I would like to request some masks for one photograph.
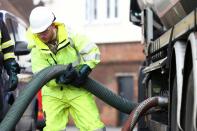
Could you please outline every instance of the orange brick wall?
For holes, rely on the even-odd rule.
[[[142,52],[143,50],[143,46],[138,42],[128,43],[130,42],[127,42],[123,43],[114,43],[102,44],[98,44],[99,47],[101,52],[101,62],[103,63],[107,63],[116,62],[114,63],[121,62],[131,62],[140,61],[144,59],[144,56]]]

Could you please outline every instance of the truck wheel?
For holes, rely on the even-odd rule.
[[[194,82],[193,75],[193,71],[192,69],[189,75],[188,81],[187,82],[186,91],[185,104],[183,105],[184,107],[183,115],[184,115],[183,123],[183,127],[184,131],[194,131],[193,124],[193,120],[192,120],[194,113],[193,115],[194,103]]]
[[[173,86],[172,89],[173,87],[172,91],[171,106],[171,131],[178,131],[177,118],[177,78],[176,75],[173,82]]]

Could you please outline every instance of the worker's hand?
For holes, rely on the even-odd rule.
[[[91,68],[87,65],[85,63],[77,74],[77,76],[73,82],[71,82],[71,84],[77,87],[82,85],[86,82],[87,78],[91,71]]]
[[[17,87],[18,82],[18,78],[16,74],[13,74],[9,76],[9,86],[7,90],[10,91],[14,91]]]
[[[59,84],[69,84],[75,80],[77,76],[77,72],[73,66],[71,65],[73,64],[69,64],[66,69],[64,74],[60,75],[57,79],[56,77],[56,82]]]

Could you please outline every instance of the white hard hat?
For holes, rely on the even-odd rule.
[[[55,17],[52,11],[48,8],[43,6],[40,6],[35,8],[31,11],[29,19],[31,29],[33,33],[39,33],[44,31],[52,24],[55,19]]]

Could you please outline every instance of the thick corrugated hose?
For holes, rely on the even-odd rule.
[[[50,80],[55,78],[61,74],[64,73],[67,66],[63,65],[56,65],[44,69],[33,76],[32,80],[29,82],[11,107],[6,115],[0,124],[0,131],[11,131],[15,126],[22,116],[25,110],[28,106],[29,104],[36,94],[40,89],[44,85]],[[133,103],[130,101],[117,95],[108,89],[98,82],[90,78],[89,77],[87,81],[83,87],[99,98],[105,102],[113,107],[114,107],[120,111],[128,114],[136,107],[137,103]]]
[[[90,78],[89,77],[86,83],[85,82],[84,88],[88,90],[90,92],[102,100],[106,103],[110,105],[120,111],[124,113],[130,114],[133,109],[137,106],[137,103],[133,103],[130,101],[114,93],[103,85],[97,81]]]
[[[168,105],[168,98],[159,96],[154,96],[156,97],[151,97],[145,100],[138,105],[130,114],[121,131],[133,131],[136,124],[142,115],[144,115],[147,111],[153,107],[159,106],[160,107],[167,107]]]

